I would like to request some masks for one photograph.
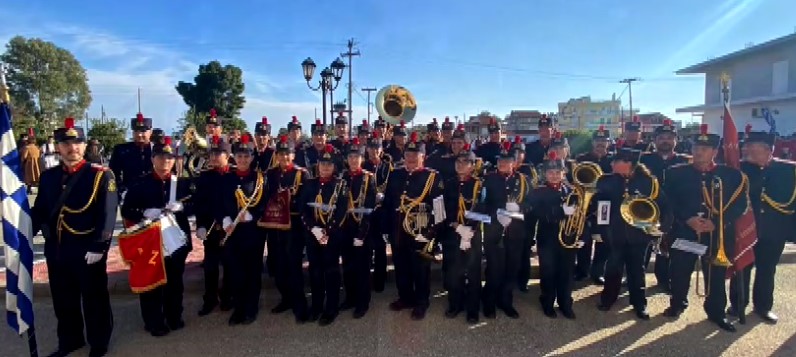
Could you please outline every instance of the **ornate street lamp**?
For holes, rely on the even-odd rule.
[[[313,60],[308,57],[301,64],[303,75],[309,88],[314,91],[321,91],[323,99],[322,101],[323,113],[323,124],[327,125],[326,100],[327,92],[331,98],[333,92],[338,86],[345,68],[345,64],[338,58],[332,62],[330,66],[323,69],[320,73],[320,79],[317,87],[313,87],[310,83],[314,75],[314,72],[317,66]]]

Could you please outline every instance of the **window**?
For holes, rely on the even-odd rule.
[[[786,93],[788,90],[788,75],[789,77],[788,68],[789,64],[787,60],[783,61],[773,63],[772,82],[772,94],[774,95]]]

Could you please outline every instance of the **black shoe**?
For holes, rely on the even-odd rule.
[[[778,316],[774,314],[774,313],[770,311],[766,312],[759,311],[755,311],[755,313],[759,316],[767,323],[772,324],[776,324],[778,321]]]
[[[457,317],[462,311],[463,310],[456,308],[450,307],[446,310],[445,315],[445,317],[452,319]]]
[[[355,306],[350,300],[346,299],[339,307],[340,311],[344,311],[349,310],[354,308]]]
[[[519,283],[521,284],[518,284],[518,290],[523,293],[527,293],[529,290],[529,288],[526,282],[526,284]]]
[[[220,311],[222,311],[224,312],[232,310],[234,306],[233,305],[231,301],[222,301],[220,304]]]
[[[642,308],[638,309],[635,309],[635,313],[637,317],[641,320],[649,320],[650,318],[650,316],[646,309],[647,308]]]
[[[337,316],[337,314],[328,313],[323,313],[318,321],[319,326],[327,326],[334,322]]]
[[[490,309],[484,309],[484,313],[483,311],[484,317],[485,317],[489,319],[496,319],[496,312],[494,308]]]
[[[518,319],[519,318],[519,314],[517,310],[513,307],[511,306],[507,306],[509,307],[504,307],[500,309],[510,318],[514,319]]]
[[[563,308],[559,307],[559,309],[564,317],[568,319],[572,319],[572,320],[576,319],[576,317],[574,311],[570,308]]]
[[[198,316],[203,317],[201,316],[205,316],[209,314],[215,309],[216,305],[217,304],[204,304],[200,310],[198,312]]]
[[[605,284],[605,280],[604,277],[592,277],[592,280],[593,284],[597,285],[601,285],[601,286]]]
[[[718,327],[726,331],[731,332],[736,332],[736,327],[731,324],[726,318],[713,318],[709,317],[710,321],[715,323]]]
[[[68,347],[63,347],[65,348],[60,347],[55,351],[51,353],[48,357],[65,357],[74,352],[81,349],[85,346],[85,343],[82,343],[82,344],[74,346]]]
[[[292,305],[284,301],[281,301],[278,305],[271,309],[271,313],[274,314],[279,314],[287,311],[291,309]]]
[[[240,314],[236,312],[234,312],[230,317],[228,324],[231,326],[241,324],[245,317],[243,314]]]
[[[479,318],[478,313],[472,314],[468,313],[467,316],[467,321],[468,323],[473,325],[478,323],[479,322]]]
[[[395,311],[399,311],[412,308],[414,306],[399,299],[394,301],[389,305],[390,310]]]
[[[542,307],[544,315],[550,318],[556,318],[557,316],[557,314],[555,310],[552,306],[547,306],[547,305]]]
[[[418,307],[420,306],[413,308],[411,315],[412,320],[417,320],[415,321],[421,320],[425,318],[427,308],[423,307]]]
[[[181,319],[177,319],[179,320],[167,321],[167,325],[170,330],[174,331],[179,330],[185,327],[185,322]]]
[[[296,314],[295,316],[295,320],[297,324],[303,324],[308,322],[309,320],[310,322],[310,316],[306,312],[304,313]]]
[[[359,319],[365,316],[369,309],[366,307],[364,308],[355,308],[353,314],[353,318],[355,319]]]
[[[575,273],[573,277],[573,280],[577,282],[584,280],[587,276],[587,274],[577,273]]]
[[[663,314],[664,316],[674,318],[679,318],[681,314],[682,314],[684,310],[680,308],[671,307],[671,306],[667,308],[666,308]]]
[[[610,310],[612,306],[613,305],[601,303],[597,305],[597,309],[601,311],[606,312],[610,311]]]
[[[153,337],[161,337],[166,335],[171,331],[165,326],[156,326],[158,327],[145,328],[145,330],[149,332]]]
[[[380,293],[384,291],[385,289],[385,280],[383,279],[374,279],[372,283],[372,288],[374,292]]]
[[[322,314],[320,310],[311,309],[310,311],[311,311],[308,317],[308,319],[310,322],[314,322],[318,320]]]
[[[97,347],[92,347],[88,355],[90,357],[102,357],[106,355],[108,351],[107,347],[103,346],[99,346]]]
[[[255,314],[251,314],[253,315],[248,315],[244,316],[240,322],[240,324],[245,325],[247,325],[251,324],[256,321],[257,318]]]

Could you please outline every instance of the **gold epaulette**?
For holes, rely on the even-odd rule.
[[[794,186],[794,189],[788,201],[783,203],[773,200],[766,192],[764,186],[761,196],[761,200],[769,205],[773,209],[783,214],[790,215],[794,213],[794,209],[790,209],[793,205],[794,201],[796,201],[796,186]],[[796,178],[796,163],[790,161],[778,159],[774,159],[775,161],[792,167],[789,168],[794,170],[794,178]]]
[[[652,173],[643,163],[639,163],[636,167],[637,171],[646,176],[651,180],[651,184],[650,193],[648,198],[653,200],[657,198],[659,194],[659,181]]]

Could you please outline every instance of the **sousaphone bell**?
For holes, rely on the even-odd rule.
[[[412,93],[402,86],[396,85],[389,85],[380,89],[377,93],[374,103],[377,111],[383,120],[393,125],[398,125],[401,121],[408,123],[412,121],[416,114],[417,110],[417,103]]]

